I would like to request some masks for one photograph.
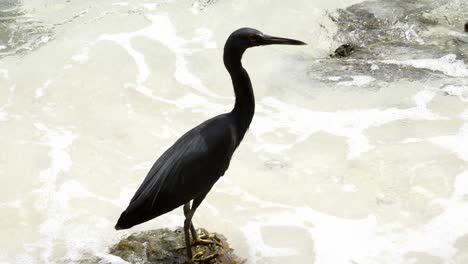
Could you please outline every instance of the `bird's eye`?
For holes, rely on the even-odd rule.
[[[262,37],[260,35],[256,34],[254,35],[249,36],[250,41],[255,43],[260,41]]]

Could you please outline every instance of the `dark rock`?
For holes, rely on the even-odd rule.
[[[176,264],[185,263],[186,259],[186,254],[184,234],[182,227],[173,231],[166,229],[162,229],[152,230],[135,233],[130,235],[111,247],[110,254],[117,256],[130,263],[147,264]],[[234,255],[232,250],[228,244],[225,237],[219,234],[215,234],[218,239],[219,244],[201,245],[192,246],[192,251],[195,253],[203,250],[204,254],[199,258],[203,258],[213,254],[217,255],[215,258],[204,262],[198,261],[194,263],[227,264],[240,264],[246,262]],[[89,258],[79,263],[105,263],[105,261],[95,258]],[[208,233],[202,228],[201,233]]]
[[[358,50],[359,47],[355,45],[350,43],[345,43],[347,44],[343,44],[336,49],[333,54],[329,55],[332,57],[337,57],[341,58],[344,57],[348,57]]]
[[[468,32],[468,21],[466,21],[464,27],[464,31],[467,32]]]

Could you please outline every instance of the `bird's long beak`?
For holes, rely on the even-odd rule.
[[[307,44],[301,41],[292,39],[277,37],[267,35],[263,35],[264,39],[263,37],[262,45],[270,45],[274,44],[287,45],[307,45]]]

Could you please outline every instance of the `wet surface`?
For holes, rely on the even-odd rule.
[[[234,29],[244,26],[256,27],[268,34],[300,39],[310,44],[300,48],[283,46],[258,48],[247,51],[242,62],[251,75],[256,97],[256,113],[250,129],[234,157],[227,173],[216,185],[195,216],[195,224],[225,235],[238,255],[254,263],[380,263],[467,263],[466,245],[468,230],[468,100],[467,35],[462,31],[467,8],[462,1],[308,1],[148,1],[8,1],[1,4],[0,57],[0,144],[4,150],[0,155],[0,213],[1,217],[0,263],[72,263],[85,254],[105,256],[110,246],[128,233],[112,230],[115,222],[156,158],[187,130],[212,116],[230,110],[233,104],[231,81],[221,61],[224,41]],[[183,221],[181,208],[127,232],[182,225]],[[329,58],[330,54],[343,43],[355,43],[361,48],[346,58]]]

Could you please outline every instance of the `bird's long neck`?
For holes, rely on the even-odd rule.
[[[241,61],[244,50],[233,49],[228,46],[226,46],[224,50],[224,64],[231,76],[232,81],[235,94],[235,104],[231,113],[235,119],[240,139],[242,139],[252,120],[255,109],[255,101],[251,82],[248,73],[243,67]]]

